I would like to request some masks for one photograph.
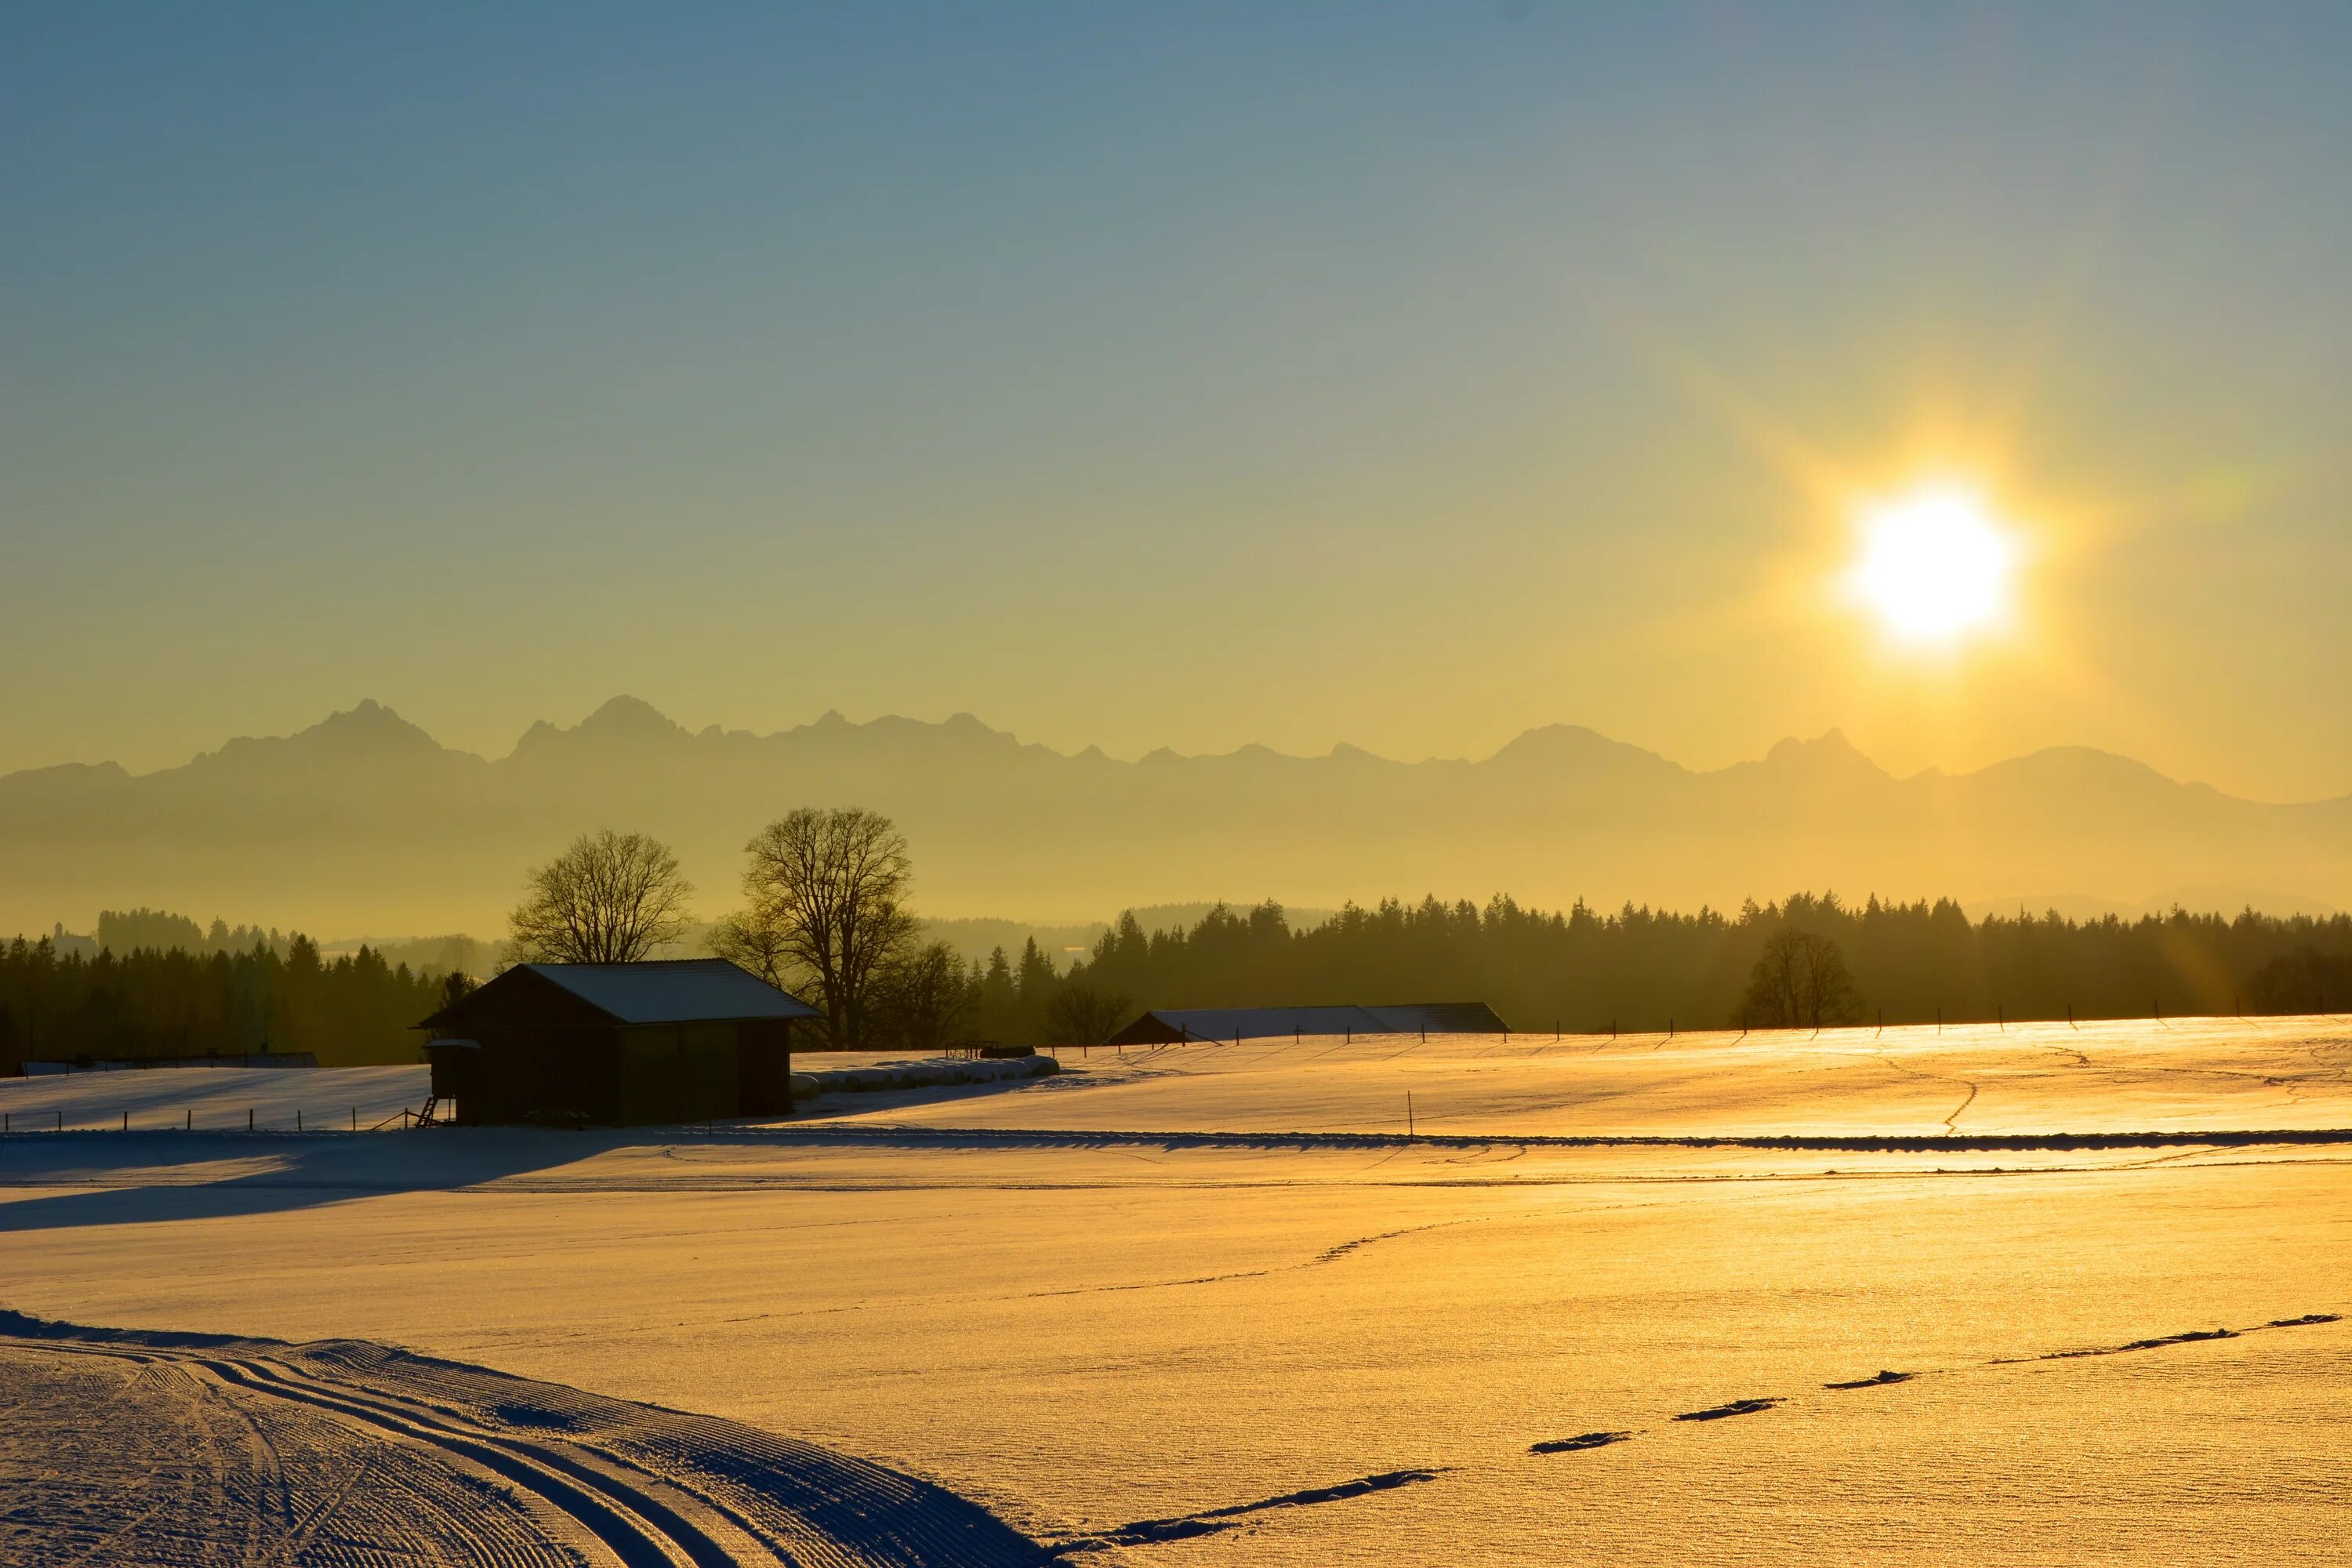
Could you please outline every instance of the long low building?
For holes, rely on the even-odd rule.
[[[1124,1046],[1228,1041],[1284,1037],[1417,1034],[1508,1034],[1508,1026],[1486,1003],[1467,1002],[1364,1006],[1336,1005],[1243,1008],[1157,1009],[1147,1012],[1110,1037],[1108,1044]]]

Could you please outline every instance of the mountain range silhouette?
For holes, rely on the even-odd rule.
[[[1127,905],[1218,897],[1324,905],[1395,896],[1510,894],[1524,902],[1734,907],[1801,888],[1862,896],[2136,907],[2171,897],[2207,908],[2328,909],[2352,899],[2352,796],[2293,805],[2247,802],[2095,749],[2055,747],[1965,773],[1889,774],[1835,731],[1779,742],[1761,759],[1703,773],[1571,724],[1529,730],[1486,759],[1394,762],[1347,744],[1310,758],[1253,745],[1215,756],[1157,750],[1131,762],[1025,743],[965,712],[935,722],[892,716],[855,723],[836,712],[776,733],[684,728],[640,700],[617,696],[573,727],[535,722],[501,759],[453,750],[373,700],[286,737],[237,738],[180,766],[136,775],[113,763],[69,764],[0,775],[0,931],[86,921],[98,908],[147,905],[323,930],[496,931],[528,865],[593,826],[645,828],[676,846],[711,914],[731,904],[741,844],[764,821],[799,805],[864,804],[897,817],[913,847],[925,913],[1098,919]]]

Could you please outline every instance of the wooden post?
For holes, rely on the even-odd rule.
[[[121,1114],[121,1131],[128,1132],[128,1113],[126,1109]]]
[[[303,1130],[302,1114],[298,1107],[297,1117],[297,1121],[298,1133]]]
[[[1412,1094],[1409,1089],[1406,1094],[1408,1112],[1408,1136],[1412,1139],[1415,1134],[1415,1126]]]
[[[253,1109],[248,1107],[248,1132],[255,1131],[255,1113]]]
[[[184,1108],[184,1131],[192,1131],[193,1125],[193,1117],[192,1107]]]
[[[2005,1032],[2005,1006],[1997,1003],[1997,1028]]]
[[[350,1131],[356,1132],[356,1109],[354,1105],[351,1110]]]

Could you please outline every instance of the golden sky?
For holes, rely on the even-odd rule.
[[[1059,748],[1322,751],[1343,740],[1393,756],[1484,754],[1530,725],[1569,721],[1708,767],[1835,725],[1892,769],[1968,768],[2050,743],[2095,744],[2260,799],[2352,792],[2344,671],[2352,666],[2352,17],[2337,7],[1624,8],[1469,6],[1107,15],[1097,8],[570,17],[314,11],[117,20],[68,9],[0,22],[0,105],[10,258],[0,396],[0,649],[10,680],[0,769],[105,757],[152,768],[241,732],[281,732],[373,695],[454,744],[499,754],[534,718],[568,722],[624,690],[696,727],[964,710]],[[1851,590],[1871,508],[1939,484],[1973,492],[2009,552],[2000,616],[1942,644],[1905,644]]]

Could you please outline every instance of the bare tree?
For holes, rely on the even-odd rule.
[[[865,1040],[880,976],[907,952],[920,926],[903,902],[912,873],[908,844],[887,817],[861,808],[800,808],[765,826],[745,847],[750,860],[742,880],[748,907],[721,921],[710,938],[712,949],[781,985],[803,982],[814,990],[829,1040],[839,1047]]]
[[[1080,983],[1063,985],[1047,1005],[1044,1018],[1047,1044],[1088,1046],[1104,1043],[1134,1012],[1133,1003],[1126,996],[1097,991]]]
[[[908,948],[885,966],[877,977],[875,1000],[868,1026],[873,1035],[887,1037],[894,1045],[919,1051],[937,1051],[956,1037],[977,1005],[977,983],[949,942],[936,942]]]
[[[638,962],[688,930],[687,903],[693,891],[674,854],[658,841],[639,833],[619,834],[608,828],[582,836],[552,860],[530,871],[528,894],[509,915],[509,945],[519,962],[619,963]]]
[[[1734,1022],[1747,1028],[1810,1027],[1815,1029],[1854,1022],[1861,1015],[1861,999],[1835,942],[1814,933],[1785,929],[1769,937],[1756,963]]]

